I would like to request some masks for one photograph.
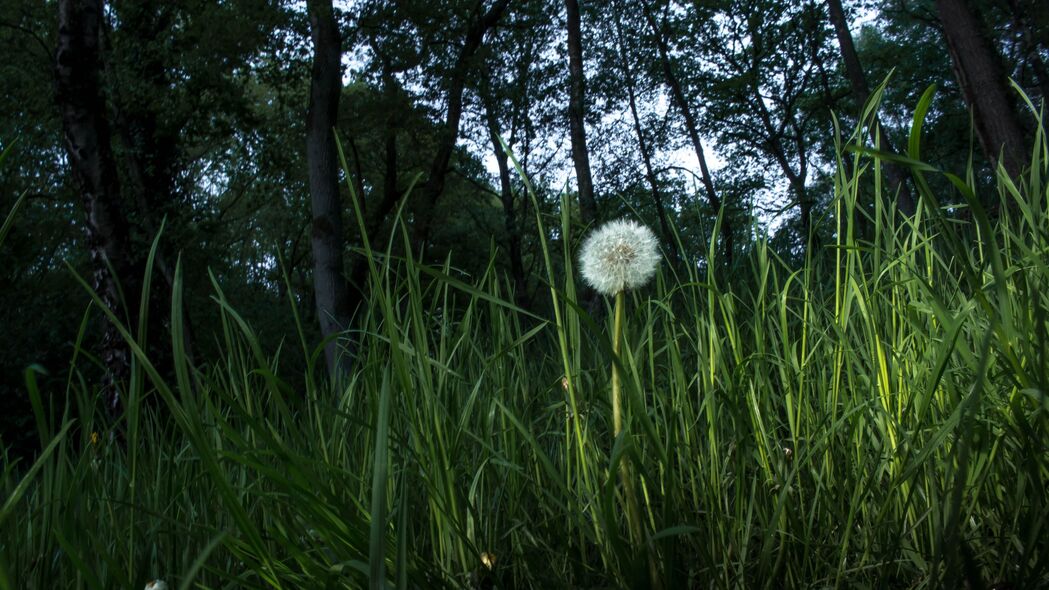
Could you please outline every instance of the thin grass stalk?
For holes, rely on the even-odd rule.
[[[586,456],[586,438],[582,427],[577,392],[577,386],[569,350],[569,341],[558,295],[549,248],[537,196],[527,176],[522,169],[518,161],[500,136],[500,143],[521,179],[531,200],[536,218],[537,228],[555,319],[555,323],[569,404],[572,418],[572,426],[575,437],[576,449],[574,456],[567,457],[566,465],[574,461],[581,477],[587,503],[596,496],[591,476],[591,465]],[[593,521],[593,531],[598,540],[599,545],[603,545],[603,533],[596,517]],[[567,481],[568,486],[573,488],[573,482]]]

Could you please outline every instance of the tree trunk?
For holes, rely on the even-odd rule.
[[[572,157],[577,179],[581,218],[584,225],[592,224],[597,221],[598,213],[593,187],[585,127],[585,77],[583,60],[580,11],[577,0],[565,0],[567,19],[567,39],[569,62],[569,75],[570,81],[568,114]]]
[[[819,238],[812,223],[812,211],[814,205],[806,188],[807,174],[807,148],[803,135],[798,127],[795,110],[785,108],[782,122],[777,126],[774,122],[772,113],[766,104],[759,87],[759,69],[762,62],[762,50],[758,42],[761,38],[757,29],[750,29],[750,37],[756,41],[752,47],[750,67],[752,86],[749,96],[752,105],[767,135],[755,143],[778,163],[798,201],[799,210],[804,242],[812,246],[813,250],[819,250]],[[788,123],[794,134],[795,149],[798,159],[798,170],[793,169],[783,140]]]
[[[384,167],[383,190],[381,199],[375,206],[366,208],[364,198],[363,175],[358,164],[357,168],[358,186],[357,196],[361,210],[365,218],[365,231],[373,243],[388,216],[402,196],[399,186],[398,141],[399,122],[403,112],[394,106],[400,100],[400,88],[392,67],[385,57],[380,55],[382,61],[383,97],[389,107],[384,123]],[[366,298],[369,267],[365,258],[358,256],[350,266],[350,308],[354,309]]]
[[[698,125],[688,100],[674,70],[665,34],[656,22],[647,3],[643,2],[642,5],[645,18],[657,41],[661,64],[666,83],[671,92],[671,98],[682,114],[688,135],[700,166],[701,180],[705,190],[708,203],[716,216],[722,211],[722,202],[716,191],[705,157],[705,152],[698,131]],[[731,265],[733,258],[733,230],[730,213],[725,210],[721,227],[722,246],[727,265]]]
[[[791,187],[798,201],[801,223],[806,235],[801,237],[807,242],[809,238],[814,239],[813,244],[818,247],[818,238],[813,234],[812,215],[813,204],[809,196],[805,185],[807,176],[807,168],[804,157],[804,148],[799,145],[799,171],[795,171],[791,165],[787,153],[773,127],[770,113],[759,95],[757,101],[759,114],[769,136],[768,140],[764,142],[766,146],[766,150],[780,166]]]
[[[142,90],[124,88],[118,80],[133,79],[150,93],[159,96],[169,91],[170,80],[160,55],[151,51],[137,51],[138,59],[127,64],[131,69],[111,79],[112,94],[110,102],[117,136],[123,148],[116,159],[120,167],[126,174],[122,192],[129,204],[133,198],[137,213],[137,228],[150,239],[157,235],[166,218],[169,229],[180,213],[176,179],[179,162],[179,139],[169,126],[162,125],[163,103],[133,99],[141,95]],[[120,6],[117,19],[124,34],[141,43],[148,43],[167,34],[175,18],[176,6],[164,4],[126,5]],[[158,335],[171,324],[171,295],[174,284],[174,268],[170,263],[170,240],[163,240],[156,254],[155,269],[160,271],[160,282],[154,282],[149,295],[149,334]],[[155,365],[168,374],[173,368],[170,346],[158,339],[147,348]],[[185,307],[181,311],[184,352],[192,364],[193,352],[193,328],[189,312]],[[136,270],[144,270],[144,265],[136,264]],[[103,40],[108,29],[103,25]]]
[[[398,116],[394,109],[387,116],[384,131],[385,166],[383,199],[374,222],[379,223],[383,219],[399,198],[400,194],[398,188],[398,147],[397,143],[398,125]],[[391,107],[396,96],[394,85],[395,81],[392,73],[384,72],[384,96]]]
[[[841,0],[827,0],[829,16],[837,37],[842,58],[853,95],[862,116],[862,110],[870,95],[869,85],[854,45],[852,36],[847,24]],[[884,166],[886,178],[892,190],[897,196],[897,208],[906,216],[914,215],[916,206],[913,197],[905,181],[906,176],[898,166],[890,162],[885,162]],[[878,128],[882,128],[879,117],[875,115],[872,126],[868,128],[872,141],[875,140]],[[881,145],[885,151],[895,152],[892,142],[884,132],[881,136]]]
[[[994,48],[981,30],[981,25],[965,0],[936,0],[935,4],[958,81],[967,104],[973,113],[976,133],[985,154],[994,165],[1000,164],[1011,177],[1018,178],[1024,167],[1024,136],[1013,107],[1007,78]]]
[[[344,239],[338,179],[338,163],[334,140],[334,130],[337,120],[339,99],[341,91],[341,40],[331,0],[309,0],[307,6],[314,52],[311,73],[310,96],[306,125],[307,159],[312,211],[313,282],[317,311],[322,335],[325,339],[348,328],[352,312],[350,308],[349,289],[344,274],[343,250]],[[338,339],[333,339],[324,346],[328,371],[334,375],[349,369],[350,358],[340,350]]]
[[[399,108],[393,108],[400,103],[401,89],[392,68],[388,63],[384,63],[382,76],[383,82],[383,95],[387,105],[391,107],[387,115],[383,131],[384,135],[384,167],[383,196],[381,201],[368,216],[367,230],[370,237],[377,232],[388,215],[401,197],[401,193],[399,189],[398,138],[400,119],[403,115],[403,111]]]
[[[486,120],[489,136],[499,169],[500,185],[500,197],[504,213],[504,223],[507,234],[508,250],[515,293],[515,300],[519,305],[523,306],[527,300],[527,286],[521,248],[521,233],[518,221],[510,177],[508,159],[499,139],[499,126],[493,99],[488,91],[483,97]]]
[[[75,184],[80,192],[82,205],[85,209],[87,241],[93,266],[93,286],[107,308],[119,317],[136,318],[140,282],[134,271],[128,221],[120,207],[119,182],[110,142],[111,133],[100,83],[101,64],[100,37],[104,5],[102,0],[60,0],[58,4],[59,19],[56,61],[56,102],[61,114],[65,147]],[[130,350],[112,323],[107,321],[102,343],[102,360],[106,370],[102,393],[111,416],[119,414],[122,404],[119,386],[130,374]],[[122,302],[127,307],[128,315],[121,314]]]
[[[146,230],[151,233],[157,231],[161,218],[172,212],[176,194],[176,177],[178,165],[178,130],[163,124],[164,101],[141,100],[143,93],[160,96],[170,92],[171,83],[161,54],[155,51],[145,51],[142,46],[168,35],[176,17],[177,7],[167,3],[123,3],[119,8],[117,20],[131,47],[124,51],[133,51],[136,59],[127,61],[127,70],[114,78],[113,100],[116,126],[124,149],[124,157],[120,158],[131,186],[124,186],[125,191],[132,190]],[[126,88],[121,80],[133,80],[134,88]]]
[[[630,64],[626,50],[620,15],[617,9],[615,16],[615,21],[619,57],[628,95],[628,103],[637,140],[645,171],[645,177],[649,185],[653,204],[656,209],[665,247],[673,260],[679,260],[677,245],[671,228],[658,185],[658,181],[653,167],[650,147],[643,131],[637,108],[636,91],[636,79]]]
[[[425,246],[433,220],[433,212],[437,202],[443,192],[450,161],[459,133],[466,79],[474,56],[483,43],[486,33],[498,23],[511,0],[498,0],[490,9],[471,22],[451,75],[447,103],[447,110],[445,122],[439,136],[438,145],[418,209],[413,233],[417,244],[421,247]],[[477,12],[479,13],[484,0],[478,0]]]

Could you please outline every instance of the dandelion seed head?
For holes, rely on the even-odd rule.
[[[660,260],[658,241],[649,228],[633,221],[622,219],[607,223],[590,234],[584,242],[580,254],[581,273],[585,281],[598,292],[607,295],[613,295],[625,289],[637,288],[647,283],[653,276]]]

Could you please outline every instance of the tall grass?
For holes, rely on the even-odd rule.
[[[29,470],[6,461],[1,481],[8,498],[0,509],[0,588],[139,588],[157,576],[177,588],[646,587],[655,579],[665,588],[988,587],[999,582],[1028,588],[1048,585],[1046,390],[1049,386],[1049,232],[1046,137],[1040,119],[1029,174],[1015,182],[999,170],[995,198],[979,194],[971,170],[963,179],[920,164],[921,122],[933,96],[930,91],[919,106],[907,157],[881,155],[860,129],[842,143],[831,218],[833,243],[794,269],[759,239],[730,273],[722,272],[711,243],[705,264],[665,268],[654,287],[631,294],[621,353],[613,359],[608,318],[596,319],[577,303],[568,206],[554,219],[536,214],[550,305],[539,315],[515,307],[507,282],[492,265],[480,276],[464,277],[451,264],[428,266],[416,260],[402,223],[386,245],[365,243],[371,294],[356,331],[354,372],[331,384],[310,375],[302,387],[278,373],[280,355],[303,354],[312,366],[320,351],[300,335],[299,345],[261,342],[213,278],[223,355],[192,367],[181,347],[179,277],[172,307],[174,379],[160,375],[141,348],[147,323],[122,327],[135,355],[123,444],[113,443],[79,367],[85,352],[73,359],[65,392],[39,392],[31,368],[25,376],[38,418],[42,453]],[[894,158],[913,168],[923,207],[914,218],[900,219],[881,183],[881,159]],[[644,542],[633,540],[621,512],[618,466],[628,456],[641,509]],[[624,433],[612,442],[608,365],[614,361],[622,370],[626,411]],[[936,195],[927,182],[938,175],[952,182],[954,193]]]

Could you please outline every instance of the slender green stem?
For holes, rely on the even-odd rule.
[[[614,437],[618,437],[622,429],[621,376],[617,364],[614,360],[612,366],[612,376],[611,385],[612,391],[613,431]],[[617,360],[620,355],[622,335],[622,328],[625,304],[625,291],[620,290],[616,295],[615,302],[613,337],[613,352]]]
[[[623,423],[621,374],[619,369],[621,348],[625,302],[625,291],[620,290],[616,295],[615,302],[613,337],[613,351],[615,358],[612,364],[612,394],[613,428],[614,438],[618,438],[623,430]],[[638,544],[643,543],[641,523],[636,496],[630,471],[629,456],[624,456],[619,465],[619,472],[624,492],[625,507],[632,541]]]
[[[622,363],[621,356],[625,307],[625,291],[621,290],[616,294],[615,303],[613,333],[613,351],[615,358],[612,364],[612,401],[614,438],[618,438],[623,431],[622,388],[622,376],[619,368]],[[632,542],[637,548],[647,544],[643,534],[642,522],[639,505],[630,468],[629,456],[624,456],[619,465],[619,473],[623,489],[626,514]],[[649,547],[648,554],[649,569],[651,588],[658,588],[662,586],[654,552]]]

